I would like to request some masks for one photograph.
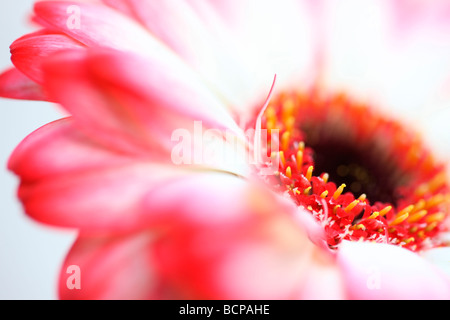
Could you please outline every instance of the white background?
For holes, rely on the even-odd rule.
[[[0,299],[6,300],[27,299],[57,299],[57,284],[59,272],[62,262],[74,239],[74,234],[41,225],[30,219],[23,212],[20,204],[16,199],[16,194],[18,181],[14,175],[7,171],[6,167],[8,158],[15,147],[21,140],[34,130],[51,121],[61,117],[54,106],[48,103],[9,100],[0,98]],[[26,20],[32,10],[33,0],[8,1],[2,0],[0,4],[0,70],[11,67],[9,45],[16,39],[22,35],[33,30]]]

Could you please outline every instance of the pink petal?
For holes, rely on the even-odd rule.
[[[104,168],[106,164],[111,167],[118,167],[135,163],[137,159],[116,149],[114,145],[106,146],[100,144],[86,136],[75,126],[72,118],[66,118],[48,124],[37,130],[24,139],[15,149],[9,160],[8,168],[20,176],[23,182],[29,183],[64,174],[74,174],[98,170]],[[155,150],[147,149],[147,156],[142,155],[141,161],[147,161],[151,158],[153,162],[164,161],[164,153],[160,150]],[[166,154],[165,162],[170,161],[170,156]]]
[[[186,1],[166,0],[156,2],[147,0],[104,0],[108,5],[117,9],[136,20],[144,26],[156,37],[162,41],[175,52],[205,79],[208,85],[225,97],[231,109],[242,111],[242,105],[251,103],[248,99],[252,99],[254,104],[256,96],[251,97],[248,95],[255,78],[242,59],[241,49],[225,28],[218,28],[217,24],[213,25],[199,17],[195,9]]]
[[[84,44],[91,47],[105,47],[123,50],[139,51],[152,49],[152,40],[150,35],[136,23],[116,11],[98,3],[90,3],[71,1],[40,1],[35,4],[34,11],[37,18],[46,28],[59,31],[66,34]],[[69,11],[70,8],[76,8],[76,10]]]
[[[35,4],[35,13],[37,17],[46,28],[64,33],[89,47],[115,49],[137,53],[141,55],[164,60],[164,63],[177,67],[187,68],[180,58],[166,44],[155,37],[137,21],[101,3],[87,3],[64,1],[42,1]],[[209,52],[210,46],[207,39],[195,37],[204,42],[201,49],[190,40],[186,44],[192,52]],[[74,27],[68,26],[73,16],[68,11],[71,7],[76,8],[78,16],[78,25]],[[166,34],[179,34],[180,30],[183,37],[179,40],[185,42],[185,35],[190,33],[178,26],[179,29],[169,28]],[[205,66],[205,71],[209,70],[205,63],[211,60],[215,64],[216,55],[209,54],[207,59],[199,60],[199,66]],[[152,19],[160,19],[166,13],[159,11],[160,15],[152,16]],[[227,57],[227,55],[215,50],[216,53]],[[119,8],[124,9],[124,3],[120,3]],[[168,17],[176,12],[167,12]],[[237,77],[233,76],[233,80],[235,83]],[[219,65],[224,68],[230,68],[227,66]],[[161,26],[167,29],[167,24]],[[202,32],[202,28],[196,28]]]
[[[59,102],[93,135],[126,148],[129,141],[133,141],[142,145],[161,144],[169,148],[173,144],[170,140],[173,131],[181,128],[191,130],[195,121],[202,121],[205,126],[231,131],[239,134],[240,130],[219,100],[188,70],[184,70],[160,60],[145,59],[135,55],[117,52],[84,53],[70,52],[53,58],[46,66],[45,86],[52,98]]]
[[[53,53],[64,50],[82,49],[84,46],[76,41],[62,34],[50,34],[41,31],[33,34],[27,35],[17,40],[11,45],[12,61],[16,67],[30,78],[38,83],[43,83],[42,66],[42,62]]]
[[[279,216],[272,213],[273,199],[266,199],[268,207],[261,204],[258,198],[247,198],[247,203],[239,201],[225,208],[223,198],[237,197],[241,200],[253,192],[245,181],[225,174],[196,175],[173,182],[162,184],[150,194],[147,200],[147,209],[160,211],[164,228],[154,228],[157,232],[145,232],[107,238],[81,237],[74,246],[65,262],[60,279],[60,296],[66,299],[107,299],[178,298],[187,299],[193,297],[193,292],[205,290],[204,286],[213,286],[217,284],[207,282],[218,280],[221,286],[230,288],[236,295],[240,290],[236,282],[222,277],[235,275],[225,271],[218,278],[210,279],[211,274],[223,268],[214,261],[204,265],[196,274],[192,274],[201,255],[209,254],[223,255],[216,258],[228,260],[225,251],[236,255],[236,261],[250,267],[253,258],[260,256],[267,260],[266,268],[276,267],[280,269],[273,272],[271,282],[280,283],[280,279],[275,276],[286,269],[282,264],[287,259],[281,253],[273,252],[268,255],[263,250],[277,245],[295,248],[300,247],[309,252],[312,247],[301,232],[288,233],[296,230],[295,224],[288,224],[289,220],[274,218]],[[71,266],[78,266],[80,271],[81,286],[80,290],[68,288],[67,284],[70,276],[66,271]],[[175,271],[168,268],[166,259],[174,259],[180,262],[182,268],[175,278],[166,275]],[[168,252],[173,241],[183,241],[182,251]],[[283,232],[285,238],[274,244],[270,243],[271,235]],[[291,290],[295,283],[291,283],[292,278],[286,278],[283,285]],[[299,270],[289,264],[287,269],[299,275]],[[248,249],[252,256],[245,257],[244,253]],[[208,197],[208,202],[201,201],[203,196]],[[276,290],[275,286],[271,286],[272,295]],[[286,254],[295,255],[287,249]],[[197,241],[208,239],[207,243]],[[256,246],[247,248],[247,244]],[[246,272],[255,272],[247,268]],[[286,226],[287,230],[278,229]],[[259,244],[261,240],[266,246]],[[297,262],[295,266],[303,266]],[[178,277],[183,279],[181,284]],[[162,254],[163,261],[155,261],[161,259]],[[279,260],[278,254],[283,260]]]
[[[198,60],[197,63],[205,59],[200,59],[202,55],[210,61],[212,53],[215,53],[214,47],[215,43],[209,45],[213,47],[213,52],[206,52],[203,42],[207,41],[211,36],[208,31],[186,2],[166,0],[156,2],[145,0],[141,1],[133,0],[104,0],[108,5],[121,11],[133,18],[148,29],[154,35],[160,39],[172,49],[180,55],[187,61]]]
[[[164,291],[160,289],[165,289],[153,267],[151,252],[153,236],[150,232],[121,237],[103,238],[88,238],[82,237],[77,240],[67,257],[61,271],[59,281],[59,295],[61,299],[74,300],[113,300],[124,299],[135,300],[164,298]]]
[[[338,254],[338,262],[342,269],[349,296],[353,299],[400,299],[404,300],[443,299],[450,299],[450,282],[448,278],[418,255],[412,252],[397,246],[374,243],[365,243],[345,242],[340,248]]]
[[[266,297],[282,298],[294,296],[306,274],[301,272],[308,266],[314,247],[307,239],[299,226],[282,211],[289,208],[273,194],[264,192],[235,177],[222,174],[192,175],[175,182],[162,184],[148,195],[146,208],[160,212],[164,228],[154,228],[157,232],[146,232],[106,239],[85,237],[78,240],[65,262],[60,279],[61,298],[102,299],[117,298],[121,299],[154,298],[184,299]],[[67,286],[68,280],[67,267],[77,265],[81,271],[81,290],[70,290]]]
[[[214,25],[220,24],[212,21],[217,20],[226,26],[235,41],[242,50],[246,67],[250,69],[256,81],[260,79],[267,81],[277,74],[279,81],[278,90],[295,87],[308,87],[311,82],[310,76],[315,66],[311,65],[315,60],[316,49],[314,45],[316,36],[314,28],[317,17],[312,15],[307,1],[289,0],[275,1],[265,0],[258,1],[246,0],[211,1],[189,0],[190,4],[205,21]],[[273,22],[268,24],[268,19]],[[264,84],[258,88],[263,88]]]
[[[14,152],[9,162],[9,168],[22,179],[18,194],[26,212],[35,219],[47,224],[71,228],[79,228],[84,233],[98,233],[121,232],[143,228],[153,219],[151,212],[147,211],[144,205],[144,198],[147,193],[161,184],[188,173],[171,165],[157,164],[155,161],[164,157],[156,155],[152,161],[145,157],[137,158],[105,147],[88,138],[74,127],[71,119],[65,119],[50,124],[38,130],[23,141]]]
[[[68,228],[78,228],[83,234],[119,233],[144,228],[153,222],[152,212],[148,212],[143,205],[146,193],[181,174],[170,167],[152,165],[148,164],[137,163],[133,165],[118,167],[110,167],[105,165],[105,168],[80,173],[59,175],[51,178],[32,183],[23,182],[20,186],[18,194],[27,214],[43,223]]]
[[[342,298],[342,285],[339,272],[332,258],[317,249],[308,239],[301,226],[293,218],[295,207],[274,194],[233,176],[217,174],[197,174],[162,184],[147,194],[145,208],[154,214],[153,232],[143,232],[109,238],[81,237],[71,251],[63,267],[60,279],[60,296],[65,299],[131,299],[154,298],[173,299],[235,299]],[[69,266],[77,266],[81,272],[80,290],[70,289]]]
[[[148,211],[157,213],[164,219],[168,219],[174,223],[185,225],[186,221],[192,224],[203,224],[210,225],[215,224],[220,225],[225,221],[247,219],[248,212],[250,204],[256,206],[255,199],[251,199],[252,193],[258,197],[257,189],[252,190],[248,181],[228,174],[207,172],[209,173],[201,172],[193,176],[189,176],[160,186],[147,194],[145,204]],[[231,202],[230,199],[236,199]]]
[[[299,294],[295,299],[306,300],[343,300],[348,299],[348,295],[345,289],[346,288],[341,270],[337,266],[334,258],[324,254],[320,254],[315,257],[314,263],[311,268],[308,269],[306,279]]]
[[[149,209],[158,211],[165,205],[165,217],[172,220],[170,231],[156,242],[156,260],[159,271],[167,282],[185,294],[185,299],[285,299],[298,297],[303,290],[310,268],[314,268],[316,258],[323,255],[309,240],[302,226],[293,219],[295,207],[286,203],[275,195],[267,191],[230,176],[207,176],[181,180],[154,190],[147,199]],[[170,194],[179,195],[169,202]],[[328,296],[326,291],[317,295]]]
[[[1,74],[0,75],[0,96],[2,97],[15,99],[34,100],[47,100],[47,98],[43,91],[42,87],[38,84],[27,77],[22,73],[15,68],[11,68]]]

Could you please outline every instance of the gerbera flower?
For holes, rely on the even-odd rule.
[[[59,103],[71,116],[49,124],[31,134],[15,149],[8,167],[20,177],[19,197],[29,215],[46,224],[79,229],[79,237],[68,255],[60,276],[60,297],[67,298],[99,299],[114,298],[254,299],[323,298],[450,298],[449,278],[419,255],[427,249],[446,246],[448,187],[444,167],[413,131],[371,105],[404,106],[404,88],[414,90],[414,103],[423,102],[431,88],[419,78],[391,86],[404,73],[424,66],[403,56],[404,52],[417,52],[426,63],[439,56],[435,47],[448,49],[446,18],[441,16],[445,3],[415,4],[408,1],[367,3],[290,1],[160,1],[106,0],[102,1],[46,1],[35,3],[34,19],[42,29],[19,39],[11,46],[14,68],[1,75],[2,95],[15,98],[42,99]],[[193,144],[182,150],[193,157],[192,163],[173,164],[174,134],[177,130],[189,134],[192,141],[198,141],[197,123],[212,131],[212,140],[234,156],[236,147],[245,159],[255,153],[268,162],[205,161],[205,154],[215,151],[214,144]],[[72,265],[82,270],[82,286],[70,286],[67,272]],[[263,128],[270,132],[268,148],[258,149]],[[364,12],[349,15],[348,8],[355,6]],[[248,139],[244,132],[250,128],[257,132]],[[278,79],[267,97],[274,73]],[[445,72],[431,80],[443,80],[449,73]],[[414,9],[416,5],[425,7],[425,13]],[[424,31],[434,39],[422,38]]]

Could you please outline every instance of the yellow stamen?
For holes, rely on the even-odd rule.
[[[436,222],[432,222],[430,225],[429,224],[425,230],[425,232],[429,232],[436,228],[438,224],[438,222],[434,221]]]
[[[276,128],[277,127],[277,123],[276,119],[268,119],[266,122],[266,126],[269,131],[269,133],[271,133],[270,131]]]
[[[443,172],[439,174],[434,178],[432,180],[429,184],[429,188],[430,192],[434,192],[444,185],[445,184],[447,180],[447,176],[445,172]]]
[[[410,205],[406,207],[397,213],[397,216],[401,216],[407,213],[409,214],[410,213],[414,210],[414,205]]]
[[[311,181],[314,168],[313,166],[310,166],[307,171],[306,175],[306,179],[309,181]]]
[[[406,220],[409,216],[409,212],[407,212],[401,215],[397,215],[397,216],[394,221],[393,220],[390,224],[390,226],[394,226],[399,224]]]
[[[287,167],[286,171],[286,175],[288,178],[292,178],[292,172],[291,167]]]
[[[284,153],[283,151],[279,151],[279,154],[280,160],[283,166],[285,166],[286,163]]]
[[[304,190],[304,195],[308,195],[312,189],[312,187],[309,187]]]
[[[297,167],[298,171],[301,171],[303,163],[303,152],[302,150],[298,150],[296,157]]]
[[[435,213],[427,217],[425,221],[428,223],[441,222],[444,220],[446,215],[443,213],[441,212],[437,212],[439,213]]]
[[[439,189],[441,187],[446,183],[447,177],[445,172],[440,172],[442,173],[437,174],[432,180],[419,186],[416,190],[416,195],[420,197],[424,195],[428,192],[432,193]]]
[[[408,222],[412,223],[416,222],[420,220],[427,215],[428,211],[426,210],[421,210],[413,214],[408,218]]]
[[[328,183],[329,178],[329,174],[328,173],[324,173],[322,176],[322,179],[326,185],[327,181]]]
[[[412,212],[416,212],[420,211],[425,208],[425,207],[427,203],[424,199],[420,199],[414,206],[414,210],[410,211]]]
[[[407,245],[408,244],[416,240],[414,239],[416,238],[412,237],[408,239],[403,241],[403,243]]]
[[[353,227],[354,230],[358,230],[362,229],[364,232],[366,229],[366,227],[365,226],[361,224],[358,224]]]
[[[338,206],[335,206],[333,210],[334,214],[336,214],[337,210],[337,209],[341,208],[341,205],[336,205]]]
[[[365,194],[361,194],[359,198],[357,199],[360,200],[362,202],[366,200],[367,199],[367,195]]]
[[[266,117],[269,119],[277,118],[275,117],[277,116],[275,108],[272,106],[268,106],[265,112]]]
[[[429,209],[433,207],[437,206],[443,203],[447,200],[445,196],[442,194],[437,194],[426,202],[426,208]]]
[[[293,129],[296,121],[295,117],[291,116],[289,118],[285,120],[285,126],[286,130],[292,132]]]
[[[291,99],[287,99],[283,104],[283,108],[282,113],[283,121],[287,121],[286,120],[293,115],[295,108],[295,104],[293,100]]]
[[[368,218],[369,219],[373,219],[377,218],[380,214],[380,212],[375,212],[371,214]]]
[[[387,206],[380,211],[380,216],[384,216],[389,212],[391,211],[392,207],[393,206]]]
[[[290,133],[289,131],[285,131],[282,136],[281,143],[281,147],[282,145],[283,150],[287,150],[289,146],[290,138]]]
[[[333,195],[333,199],[336,200],[337,200],[337,198],[341,195],[343,191],[346,186],[345,184],[342,184],[335,192]]]
[[[305,143],[303,142],[299,142],[298,149],[298,150],[303,152],[305,148]]]
[[[326,190],[319,196],[324,199],[325,198],[327,197],[329,192],[327,191],[329,190]]]
[[[347,213],[354,209],[360,202],[359,200],[355,200],[351,203],[344,209]]]

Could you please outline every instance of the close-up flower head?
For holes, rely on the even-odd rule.
[[[5,124],[8,120],[8,99],[27,100],[35,110],[52,106],[60,116],[20,136],[20,141],[8,155],[3,168],[16,178],[9,186],[27,219],[47,227],[76,234],[54,275],[58,299],[105,300],[139,299],[174,300],[369,300],[378,299],[413,300],[450,299],[450,182],[448,172],[450,147],[450,2],[443,0],[95,0],[63,1],[34,1],[26,16],[16,19],[32,29],[9,44],[10,62],[0,75],[0,93]]]

